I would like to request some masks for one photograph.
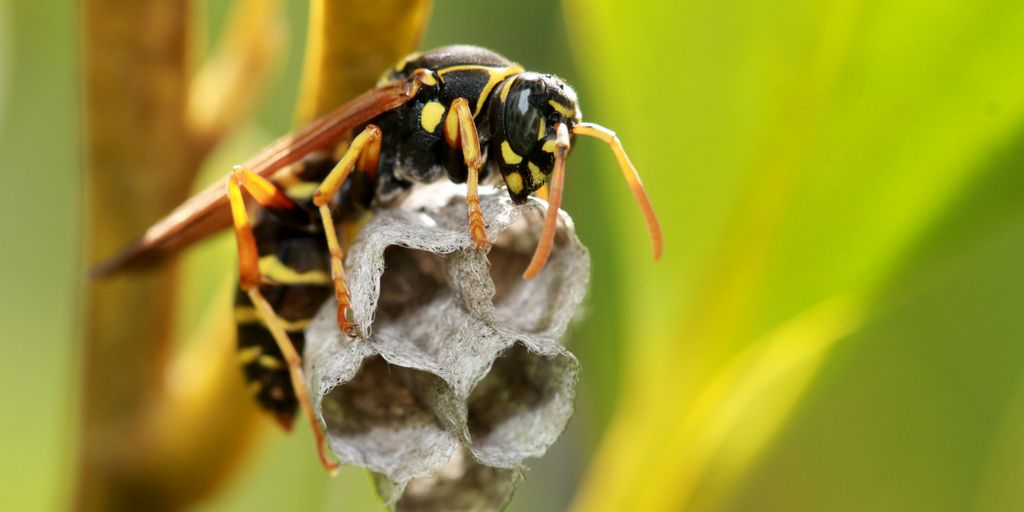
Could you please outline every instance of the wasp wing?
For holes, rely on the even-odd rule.
[[[107,275],[126,269],[135,268],[158,261],[171,254],[231,225],[231,215],[225,190],[226,176],[191,198],[148,229],[141,238],[128,245],[112,257],[92,269],[91,274],[95,277]],[[399,107],[413,98],[410,82],[393,82],[368,91],[299,130],[276,140],[243,165],[264,177],[269,177],[282,168],[298,161],[313,151],[333,146],[352,129],[371,120],[381,114]]]

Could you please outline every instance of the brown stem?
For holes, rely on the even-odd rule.
[[[190,365],[182,384],[167,386],[171,373],[170,345],[177,285],[174,263],[145,272],[118,276],[88,283],[83,358],[81,451],[75,505],[79,510],[134,510],[144,503],[147,509],[173,509],[192,502],[218,482],[247,442],[255,414],[246,400],[232,350],[228,311],[221,311],[223,322],[213,325],[191,351],[176,359],[174,370]],[[197,164],[205,154],[185,120],[189,100],[188,35],[189,3],[172,0],[137,1],[87,0],[84,9],[88,210],[85,223],[88,261],[95,262],[109,255],[187,197]]]
[[[96,261],[112,253],[186,196],[191,173],[190,142],[184,119],[188,82],[185,31],[188,13],[181,2],[163,0],[141,3],[112,0],[89,0],[85,1],[87,186],[86,236],[88,261]],[[148,492],[147,483],[139,480],[130,461],[144,434],[141,429],[147,405],[160,394],[167,359],[175,288],[175,267],[168,265],[143,274],[90,282],[87,293],[82,416],[83,425],[78,507],[85,510],[121,509]]]

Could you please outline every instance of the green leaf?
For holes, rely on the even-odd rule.
[[[578,510],[671,509],[688,504],[714,509],[735,494],[752,497],[743,504],[764,510],[768,483],[745,495],[746,474],[777,441],[753,423],[746,429],[732,424],[710,445],[707,437],[682,435],[687,424],[713,428],[749,380],[743,374],[722,385],[722,371],[748,350],[761,346],[780,328],[832,297],[850,297],[870,324],[842,343],[827,346],[824,360],[872,346],[875,359],[901,369],[915,364],[921,379],[940,382],[952,363],[981,390],[988,375],[986,360],[966,357],[962,344],[984,341],[990,354],[1011,350],[1010,339],[1024,339],[1024,327],[983,315],[1020,302],[1024,294],[1014,283],[1013,251],[978,265],[1003,285],[981,294],[950,284],[945,310],[911,311],[893,305],[908,299],[902,283],[924,278],[918,273],[951,257],[947,251],[1001,225],[1002,218],[1024,199],[1017,157],[1006,155],[1024,121],[1024,5],[1017,3],[801,1],[751,2],[653,2],[640,8],[626,3],[567,1],[567,16],[584,72],[601,89],[584,109],[584,117],[616,128],[643,176],[667,232],[664,262],[650,264],[642,229],[610,160],[595,172],[609,196],[601,200],[617,211],[610,235],[621,241],[624,315],[631,329],[623,395],[616,416],[575,502]],[[868,374],[837,374],[827,363],[808,376],[802,389],[763,383],[744,407],[779,419],[781,431],[788,434],[791,411],[814,415],[784,397],[817,397],[827,383],[856,387],[871,383],[877,393],[895,396],[907,390],[905,380],[869,381]],[[993,428],[1006,400],[960,402],[941,412],[905,408],[897,426],[883,404],[862,405],[855,413],[880,427],[927,430],[938,421],[970,414],[984,428]],[[990,323],[975,335],[963,329],[916,348],[948,351],[957,357],[915,359],[907,345],[888,353],[893,333],[873,326],[896,314],[902,333],[923,332],[935,320],[923,311],[943,315],[947,328],[970,326],[970,318]],[[828,460],[786,445],[818,466],[815,482],[829,481],[835,494],[857,504],[860,495],[843,487],[841,478],[875,467],[846,465],[837,455]],[[931,465],[925,451],[920,464],[888,473],[890,483],[911,476],[926,481],[953,462],[963,462],[959,475],[973,483],[982,465],[966,465],[966,449]],[[849,421],[828,432],[814,431],[840,454],[857,427]],[[801,487],[780,463],[771,466],[772,485],[797,492]],[[892,489],[893,503],[910,503],[921,488]],[[974,503],[967,484],[944,488],[962,503]],[[965,432],[949,432],[943,441],[979,448]],[[706,464],[686,474],[687,461],[709,450]],[[724,386],[718,406],[702,401],[714,387]],[[808,508],[809,501],[779,501],[776,509]],[[785,360],[778,360],[776,372],[803,371]],[[875,464],[885,465],[888,451],[874,450]],[[735,458],[736,446],[748,446],[741,461]],[[827,460],[836,477],[820,470]],[[894,461],[906,456],[891,445]]]

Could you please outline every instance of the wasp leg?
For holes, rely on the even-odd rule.
[[[620,140],[614,132],[602,126],[591,123],[580,123],[572,128],[573,134],[594,137],[609,145],[645,219],[651,241],[654,260],[659,260],[661,256],[663,247],[663,239],[660,224],[638,173],[625,151]]]
[[[258,264],[258,252],[251,224],[241,192],[243,187],[262,207],[290,208],[295,205],[274,184],[245,168],[236,167],[232,175],[227,181],[227,193],[233,218],[239,256],[240,286],[248,295],[263,323],[271,333],[287,364],[291,381],[296,397],[308,419],[316,438],[318,455],[323,466],[333,475],[337,472],[338,464],[328,458],[326,450],[326,438],[314,413],[302,373],[301,356],[297,353],[278,316],[259,290],[259,285],[262,279]]]
[[[470,233],[478,250],[484,252],[490,248],[491,244],[487,236],[480,204],[478,189],[479,172],[483,164],[478,134],[468,101],[464,98],[458,98],[452,102],[452,110],[456,115],[456,119],[458,126],[458,140],[456,144],[461,147],[468,172],[467,179],[467,204]],[[449,145],[453,142],[449,140]]]
[[[331,270],[338,307],[337,320],[340,329],[351,337],[356,334],[356,327],[351,318],[350,299],[345,280],[343,254],[331,212],[329,204],[358,162],[363,172],[374,173],[376,169],[381,147],[381,131],[376,125],[368,125],[361,133],[354,138],[349,148],[314,193],[313,202],[319,209],[328,245],[331,262]]]
[[[238,249],[240,274],[240,286],[244,291],[259,285],[262,279],[258,265],[258,253],[245,205],[240,191],[243,187],[261,206],[282,209],[294,208],[294,204],[284,193],[268,180],[241,166],[236,166],[227,182],[227,194],[229,199]]]
[[[420,68],[412,71],[412,80],[407,83],[405,93],[409,97],[415,97],[423,87],[433,87],[437,85],[437,78],[431,70],[424,68]]]

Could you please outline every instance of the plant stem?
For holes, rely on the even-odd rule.
[[[181,3],[167,0],[139,3],[110,0],[89,0],[85,1],[87,186],[86,238],[88,261],[97,261],[112,254],[185,197],[191,176],[190,142],[184,118],[188,84],[185,30],[188,13]],[[149,403],[159,395],[168,356],[175,291],[175,265],[168,264],[147,272],[88,283],[86,308],[80,473],[77,506],[83,510],[122,509],[149,493],[147,484],[135,474],[133,461],[147,454],[136,452],[145,434],[140,429]]]
[[[175,509],[194,502],[222,481],[248,443],[256,415],[244,393],[233,350],[229,311],[216,311],[220,316],[185,353],[171,360],[172,331],[177,284],[176,266],[172,261],[154,268],[88,282],[83,358],[82,429],[75,507],[81,510],[135,510],[144,502],[147,509]],[[185,117],[190,98],[188,4],[172,0],[157,0],[141,3],[112,0],[87,0],[84,11],[85,39],[87,177],[86,252],[91,263],[109,256],[186,198],[199,163],[209,148],[209,133],[195,134]]]

